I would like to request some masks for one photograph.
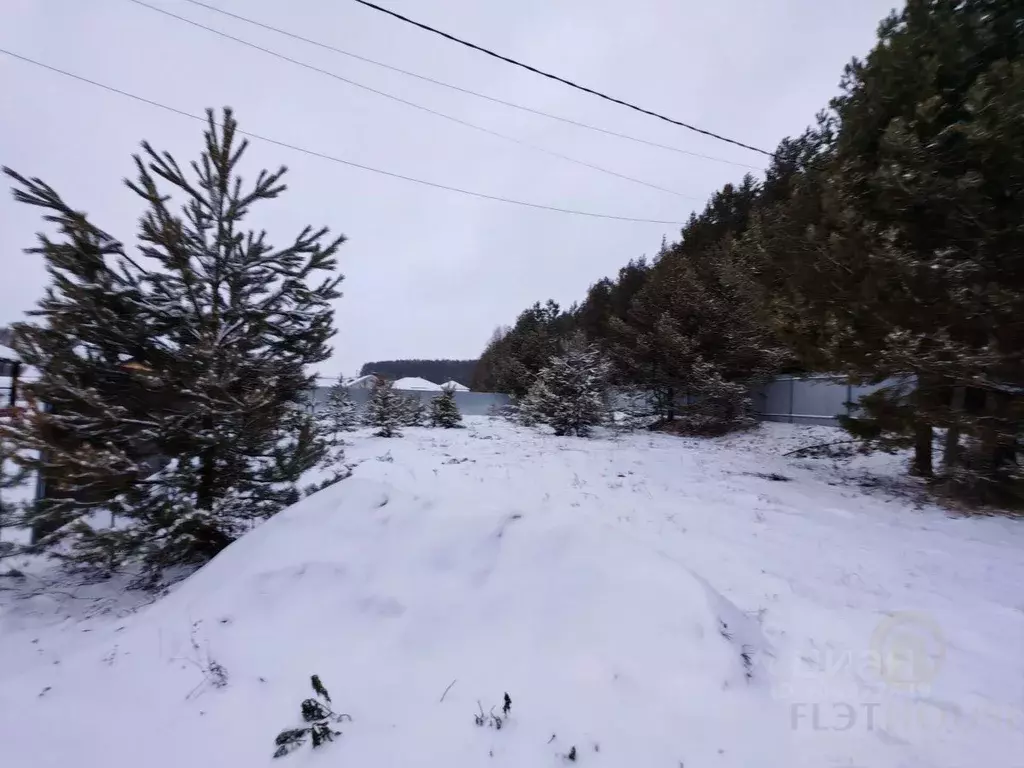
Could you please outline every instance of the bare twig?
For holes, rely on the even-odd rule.
[[[453,679],[453,681],[449,684],[440,698],[439,703],[443,702],[445,697],[450,690],[456,683],[458,679]]]
[[[801,447],[786,453],[782,456],[788,456],[816,449],[821,448],[830,447],[836,445],[849,444],[863,442],[863,441],[855,439],[843,440],[824,443]]]

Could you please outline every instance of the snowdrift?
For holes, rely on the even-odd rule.
[[[298,724],[298,704],[309,694],[309,676],[320,674],[339,710],[352,715],[341,739],[316,756],[327,764],[390,766],[557,765],[574,745],[584,761],[607,766],[668,765],[786,765],[778,738],[786,729],[764,717],[769,700],[765,687],[749,679],[740,646],[753,651],[765,643],[748,620],[677,562],[651,552],[601,526],[581,526],[563,517],[486,502],[460,507],[397,491],[384,483],[353,479],[304,500],[235,544],[167,597],[107,631],[50,671],[48,691],[42,692],[39,673],[5,681],[0,696],[6,752],[25,756],[17,765],[179,768],[184,765],[251,766],[270,764],[273,737],[283,728]],[[479,703],[488,712],[508,691],[513,703],[510,719],[501,731],[473,725]],[[302,751],[281,760],[300,765],[309,757]],[[742,725],[747,732],[742,740],[729,734]]]

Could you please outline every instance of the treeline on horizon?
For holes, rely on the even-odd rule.
[[[359,372],[360,376],[376,374],[392,380],[410,377],[419,377],[437,384],[442,384],[452,380],[469,387],[478,360],[430,359],[402,359],[369,362],[363,365]]]

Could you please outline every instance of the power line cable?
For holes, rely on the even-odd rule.
[[[424,30],[441,36],[449,40],[549,79],[630,109],[709,137],[773,158],[775,153],[757,147],[664,115],[629,102],[612,96],[521,62],[428,25],[366,0],[354,0],[360,4],[388,15]]]
[[[593,218],[639,223],[681,226],[683,222],[671,220],[660,220],[613,215],[565,208],[503,197],[447,185],[401,174],[357,163],[262,135],[238,129],[238,133],[250,138],[324,160],[420,185],[492,201],[506,203],[525,207]],[[0,48],[0,53],[39,67],[175,114],[205,123],[208,118],[199,116],[55,67],[5,49]]]
[[[132,3],[175,19],[304,68],[327,76],[355,87],[470,128],[563,160],[663,192],[687,199],[703,201],[703,199],[688,195],[651,183],[551,150],[444,113],[358,82],[329,71],[290,57],[273,50],[245,40],[139,0],[127,0]]]
[[[762,172],[765,168],[678,148],[582,122],[488,95],[353,53],[321,41],[303,36],[217,7],[198,0],[185,0],[189,3],[252,25],[378,67],[458,92],[532,114],[544,117],[581,128],[671,152]]]

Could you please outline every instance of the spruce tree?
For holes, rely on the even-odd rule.
[[[402,426],[409,427],[416,427],[425,425],[427,415],[427,407],[423,402],[418,395],[401,395],[401,407],[402,413],[400,422]]]
[[[399,428],[407,417],[407,408],[404,397],[393,388],[393,382],[383,378],[379,378],[374,386],[364,411],[364,423],[368,426],[377,428],[376,435],[382,437],[401,437]]]
[[[608,410],[606,400],[608,367],[595,346],[586,344],[582,336],[576,336],[564,345],[562,353],[552,358],[547,367],[541,370],[523,402],[522,408],[530,420],[550,425],[557,435],[588,436],[594,426],[604,423]]]
[[[454,387],[447,387],[442,390],[442,394],[434,398],[430,404],[430,420],[432,427],[453,428],[460,426],[462,419],[456,400]]]
[[[19,459],[15,444],[7,437],[0,435],[0,540],[2,540],[4,528],[20,527],[22,523],[22,515],[24,504],[22,499],[16,497],[14,492],[22,490],[29,480],[29,472]],[[4,554],[4,545],[0,543],[0,557]]]
[[[344,466],[345,456],[343,434],[356,430],[358,423],[357,407],[344,383],[343,376],[330,387],[325,403],[316,411],[316,419],[318,432],[325,445],[323,466],[340,470]]]
[[[143,154],[135,156],[137,179],[125,182],[147,205],[139,223],[139,259],[129,258],[123,245],[89,223],[43,183],[11,174],[21,185],[17,199],[45,208],[64,238],[54,243],[43,237],[37,251],[45,258],[53,280],[32,322],[20,325],[15,340],[24,361],[40,371],[40,380],[26,387],[31,402],[45,402],[50,410],[34,406],[13,432],[22,447],[43,449],[38,464],[56,493],[41,507],[35,521],[48,531],[43,543],[70,535],[74,559],[108,568],[138,557],[154,576],[167,566],[205,561],[251,527],[298,498],[298,477],[321,460],[324,447],[303,402],[314,381],[306,369],[330,356],[329,339],[333,334],[331,301],[338,297],[335,254],[345,238],[327,239],[327,230],[306,228],[288,246],[272,247],[265,232],[242,228],[254,204],[280,196],[286,169],[263,171],[246,187],[238,171],[248,143],[236,139],[236,120],[228,109],[219,125],[210,110],[203,152],[187,174],[172,156],[143,143]],[[103,528],[90,513],[103,508],[117,515],[117,529]],[[171,209],[172,199],[182,200],[181,209]]]
[[[332,438],[340,439],[342,433],[354,431],[358,425],[358,408],[342,378],[340,376],[338,381],[331,386],[324,404],[318,412],[317,416],[324,429]]]

